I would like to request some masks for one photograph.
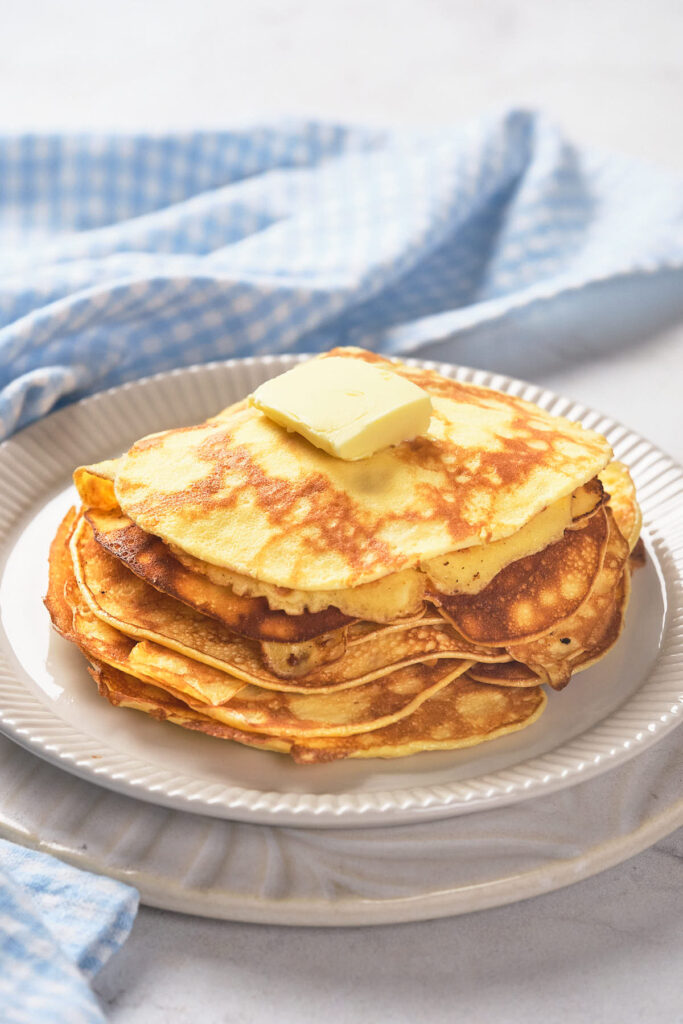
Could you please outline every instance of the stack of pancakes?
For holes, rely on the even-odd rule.
[[[67,514],[52,545],[47,605],[58,632],[82,648],[101,693],[114,704],[140,709],[158,718],[255,747],[289,753],[304,764],[346,757],[386,757],[472,745],[524,727],[537,719],[547,702],[542,683],[558,689],[610,650],[622,628],[641,519],[631,479],[603,437],[519,399],[386,361],[360,349],[341,349],[329,354],[386,365],[429,392],[434,410],[428,434],[353,463],[335,459],[242,401],[202,424],[145,437],[119,459],[77,469],[75,479],[83,506]]]

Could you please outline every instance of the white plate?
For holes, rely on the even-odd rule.
[[[113,789],[176,808],[250,822],[328,827],[406,823],[512,803],[569,786],[620,764],[664,736],[681,719],[683,631],[679,609],[683,559],[683,529],[679,513],[683,473],[667,456],[610,420],[530,385],[478,371],[433,364],[441,373],[510,391],[603,432],[633,469],[645,517],[645,534],[650,555],[646,568],[636,574],[625,634],[616,649],[600,665],[576,677],[565,692],[551,695],[543,717],[527,730],[469,750],[424,754],[396,761],[357,761],[310,767],[296,766],[280,755],[250,750],[155,721],[137,712],[113,708],[98,696],[79,653],[53,633],[40,600],[46,589],[46,552],[57,523],[74,497],[68,481],[74,465],[117,454],[141,435],[173,425],[196,422],[249,392],[262,380],[293,365],[296,359],[285,357],[207,365],[166,374],[95,396],[38,422],[0,448],[0,540],[6,553],[0,586],[0,728],[29,749],[64,768]]]
[[[152,805],[106,790],[61,772],[0,736],[0,836],[51,853],[82,868],[116,877],[137,887],[145,904],[208,917],[272,924],[333,926],[382,924],[442,917],[511,903],[568,885],[624,861],[683,825],[683,750],[676,732],[640,756],[599,777],[548,796],[457,818],[390,828],[330,830],[282,828],[223,821]]]

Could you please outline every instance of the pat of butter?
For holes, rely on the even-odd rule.
[[[262,384],[249,398],[249,402],[281,426],[299,433],[315,446],[340,459],[352,461],[368,457],[382,449],[413,438],[427,431],[431,416],[431,399],[427,392],[401,376],[358,359],[332,357],[312,360]]]

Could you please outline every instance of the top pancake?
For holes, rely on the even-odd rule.
[[[367,360],[390,367],[431,393],[434,412],[428,434],[353,463],[334,458],[242,402],[204,424],[165,432],[141,440],[120,460],[114,490],[122,510],[141,528],[198,559],[282,587],[304,590],[344,589],[371,582],[445,553],[510,536],[537,514],[595,476],[608,462],[612,451],[604,438],[566,420],[554,417],[515,397],[443,378],[432,371],[410,369],[357,349],[340,349],[329,354]]]

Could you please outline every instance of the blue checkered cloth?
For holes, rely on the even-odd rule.
[[[103,1024],[104,1018],[88,982],[125,940],[132,926],[139,899],[135,890],[124,884],[71,867],[50,856],[0,840],[0,1020],[6,1024]]]
[[[681,268],[683,261],[683,181],[627,159],[574,147],[543,117],[523,110],[475,120],[452,129],[383,131],[305,122],[237,131],[149,136],[0,136],[0,438],[64,402],[149,373],[218,358],[261,353],[321,350],[337,344],[359,344],[388,353],[417,353],[436,338],[449,338],[543,301],[551,317],[553,299],[582,291],[587,284]]]

